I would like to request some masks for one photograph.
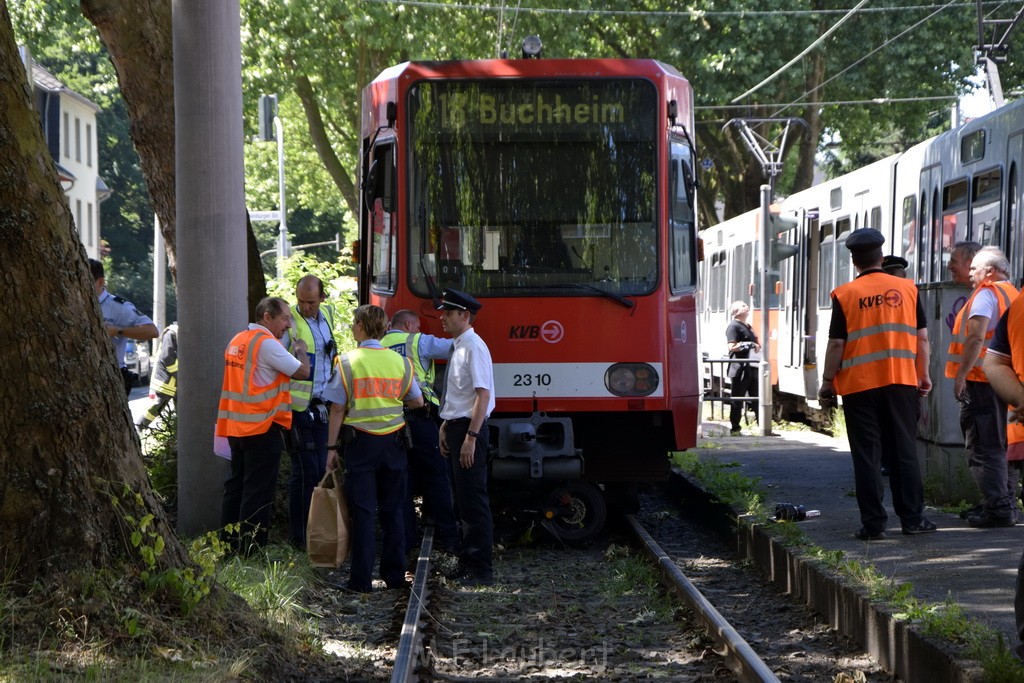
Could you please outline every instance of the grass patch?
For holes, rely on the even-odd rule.
[[[627,596],[646,596],[644,607],[637,613],[633,623],[646,623],[652,621],[665,622],[672,619],[678,605],[662,587],[659,571],[647,559],[636,555],[632,550],[623,546],[611,545],[604,554],[609,563],[609,573],[600,577],[598,583],[598,590],[611,600]]]

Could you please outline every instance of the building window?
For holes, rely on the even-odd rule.
[[[75,132],[74,136],[75,140],[75,162],[81,162],[81,121],[77,116],[75,119]]]
[[[82,216],[82,204],[81,200],[76,200],[76,228],[81,236]]]
[[[94,218],[93,207],[91,203],[87,203],[87,227],[88,225],[86,246],[91,247],[95,243],[94,234]]]
[[[64,156],[66,159],[70,159],[70,138],[69,115],[66,111],[63,115],[63,142]]]
[[[92,166],[92,125],[88,122],[86,125],[86,165],[91,168]]]

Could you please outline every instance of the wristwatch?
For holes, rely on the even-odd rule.
[[[479,438],[479,433],[471,430],[467,430],[466,434],[475,438]]]
[[[329,451],[332,450],[338,451],[340,447],[336,444],[332,444],[334,445],[328,445],[325,449]]]

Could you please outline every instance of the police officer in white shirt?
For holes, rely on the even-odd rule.
[[[450,289],[444,292],[440,309],[443,329],[454,337],[453,352],[448,363],[445,394],[441,409],[440,450],[450,461],[457,513],[462,529],[462,547],[460,555],[460,579],[464,585],[489,585],[493,583],[492,551],[493,537],[492,519],[487,488],[488,417],[495,407],[492,359],[487,346],[471,326],[481,305],[475,298],[461,291]]]
[[[130,379],[124,359],[128,338],[142,341],[156,338],[159,334],[159,330],[150,318],[141,313],[132,303],[109,293],[105,287],[105,272],[101,261],[89,259],[90,270],[94,281],[94,290],[98,298],[107,333],[110,337],[114,348],[115,357],[125,385],[126,394],[130,393],[134,377]]]

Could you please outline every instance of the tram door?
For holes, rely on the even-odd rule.
[[[1005,209],[1006,243],[1006,253],[1011,265],[1011,281],[1019,288],[1024,282],[1024,237],[1021,233],[1020,199],[1021,195],[1021,169],[1024,162],[1024,132],[1017,132],[1009,138],[1008,145],[1006,167],[1007,177]]]

